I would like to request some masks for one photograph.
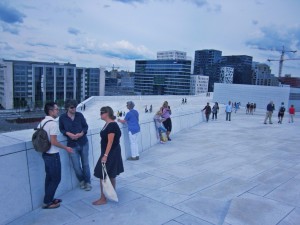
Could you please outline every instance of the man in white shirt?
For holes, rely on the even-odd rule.
[[[230,100],[226,106],[225,110],[226,114],[226,121],[231,121],[231,117],[232,107],[231,101]]]
[[[60,149],[63,149],[70,153],[73,152],[72,148],[66,146],[57,141],[57,135],[60,134],[58,122],[59,121],[55,120],[58,116],[59,112],[59,108],[55,102],[45,104],[44,111],[46,115],[45,119],[40,122],[42,127],[45,123],[44,130],[47,132],[51,145],[50,149],[46,152],[42,154],[45,165],[46,178],[45,179],[45,192],[43,209],[51,209],[56,208],[60,206],[61,199],[55,199],[54,196],[57,188],[61,180],[61,164],[59,152]]]

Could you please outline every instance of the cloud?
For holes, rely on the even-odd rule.
[[[13,46],[12,48],[7,42],[4,42],[0,41],[0,50],[4,51],[8,51],[13,50]]]
[[[2,28],[3,32],[11,33],[12,34],[17,35],[19,34],[19,30],[16,24],[9,24],[4,23],[0,24],[0,25]]]
[[[119,2],[127,4],[140,3],[144,3],[147,1],[145,0],[113,0],[111,1]]]
[[[127,60],[133,60],[140,59],[153,58],[153,53],[144,46],[142,45],[136,46],[127,41],[123,40],[112,43],[106,43],[98,44],[97,40],[86,39],[84,40],[78,40],[65,46],[66,49],[73,51],[80,54],[92,54],[105,56],[111,58],[115,58]]]
[[[71,34],[76,35],[80,34],[80,30],[76,28],[70,27],[69,29],[68,27],[68,32]]]
[[[16,9],[7,5],[8,4],[4,4],[4,2],[0,2],[0,20],[1,20],[6,23],[12,24],[17,23],[23,23],[23,18],[27,17],[22,13]]]
[[[142,45],[138,46],[135,46],[129,42],[124,40],[122,40],[117,42],[109,44],[105,43],[101,45],[101,51],[104,56],[117,58],[121,59],[132,60],[141,59],[145,59],[151,56],[152,54],[146,47]]]
[[[30,46],[34,46],[35,48],[35,46],[46,47],[56,47],[56,45],[54,45],[42,42],[26,42],[26,44]]]
[[[300,26],[288,27],[269,26],[267,27],[263,27],[259,29],[260,36],[256,38],[249,40],[246,41],[245,44],[250,47],[255,48],[262,50],[278,50],[282,49],[282,45],[286,47],[286,49],[291,49],[296,48],[300,49]]]
[[[201,7],[208,6],[208,4],[207,0],[185,0],[183,1],[189,2],[194,4],[198,7]]]

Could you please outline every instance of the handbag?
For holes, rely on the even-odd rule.
[[[107,171],[105,163],[102,163],[102,171],[103,179],[101,180],[103,191],[103,195],[104,193],[105,197],[113,201],[118,202],[118,197],[116,192],[113,186],[107,173]]]

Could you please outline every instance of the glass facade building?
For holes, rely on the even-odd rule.
[[[134,82],[135,92],[144,95],[188,95],[190,92],[191,61],[192,60],[137,60],[135,66],[135,78]]]
[[[214,83],[219,82],[220,76],[219,74],[220,68],[218,64],[220,61],[222,57],[222,51],[211,49],[206,49],[202,50],[199,50],[195,51],[194,70],[194,74],[200,74],[204,75],[209,76],[209,80],[208,91],[213,91],[214,85]]]
[[[5,96],[7,93],[0,93],[0,103],[7,109],[24,107],[28,107],[32,108],[37,107],[41,107],[48,101],[56,101],[57,103],[62,105],[66,99],[77,99],[79,102],[91,96],[97,96],[100,92],[100,68],[77,68],[76,64],[66,63],[33,62],[29,61],[2,60],[0,65],[4,65],[1,69],[6,78],[5,82],[8,86],[7,89],[12,90],[12,96]],[[2,99],[6,99],[12,97],[11,101],[2,102]]]

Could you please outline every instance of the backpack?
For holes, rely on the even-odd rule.
[[[281,106],[280,111],[282,113],[286,112],[285,111],[285,107],[283,106]]]
[[[37,130],[33,133],[32,138],[32,143],[34,148],[37,152],[41,152],[43,153],[47,152],[50,148],[51,146],[51,142],[49,141],[47,132],[43,129],[46,124],[50,121],[54,121],[52,120],[48,120],[47,123],[46,121],[42,127],[40,123],[40,128],[36,128],[33,130]]]

